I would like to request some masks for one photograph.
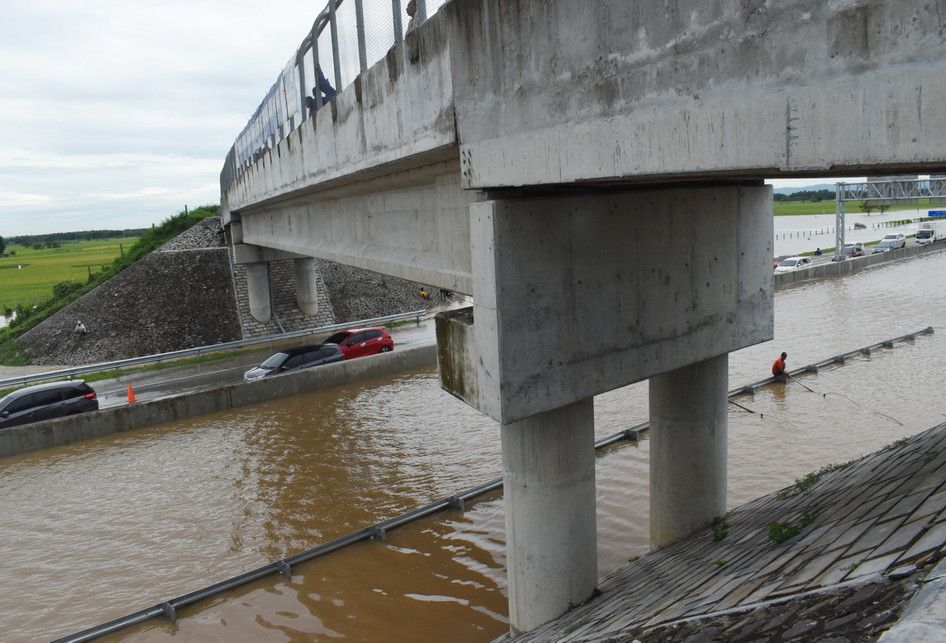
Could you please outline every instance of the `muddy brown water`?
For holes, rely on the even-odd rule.
[[[158,428],[110,436],[0,461],[0,617],[4,640],[37,640],[70,633],[207,585],[498,476],[501,464],[498,426],[440,390],[432,368],[291,398]],[[738,401],[764,415],[764,419],[730,406],[729,505],[734,506],[782,487],[825,464],[849,460],[945,420],[946,412],[940,381],[946,371],[946,328],[940,326],[946,306],[946,252],[834,279],[796,286],[776,295],[776,341],[732,354],[729,375],[733,386],[764,377],[777,353],[787,349],[792,367],[933,324],[939,332],[801,379],[818,393],[793,385],[768,387]],[[391,532],[386,543],[364,543],[296,567],[291,580],[273,576],[180,611],[177,625],[156,619],[112,637],[146,640],[294,641],[343,637],[360,641],[486,641],[507,630],[502,499],[498,492],[459,512],[444,513]],[[648,441],[611,449],[597,458],[599,570],[602,575],[647,548]],[[600,437],[647,419],[646,382],[595,398],[596,430]]]

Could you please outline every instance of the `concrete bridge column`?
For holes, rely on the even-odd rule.
[[[272,313],[268,262],[254,262],[245,264],[247,280],[250,313],[256,320],[264,322],[270,320]]]
[[[652,550],[660,549],[709,525],[715,517],[726,513],[727,461],[728,353],[651,377],[649,381],[650,406],[650,541]]]
[[[502,426],[505,519],[507,539],[507,563],[510,621],[513,632],[530,630],[564,613],[569,607],[582,602],[591,595],[597,582],[594,427],[593,400],[589,399]]]
[[[472,204],[470,222],[474,308],[437,315],[438,357],[442,387],[498,421],[502,428],[511,629],[531,630],[590,597],[597,581],[592,396],[653,377],[656,523],[661,527],[660,545],[707,523],[724,509],[727,353],[773,337],[771,189],[755,183],[731,185],[513,196]]]
[[[293,259],[295,276],[296,298],[298,309],[307,315],[315,315],[319,311],[316,273],[317,267],[315,258]]]

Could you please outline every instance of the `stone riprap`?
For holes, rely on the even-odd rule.
[[[236,340],[241,336],[234,305],[233,284],[226,248],[219,248],[152,253],[78,299],[19,337],[20,347],[34,364],[82,364],[120,359]],[[78,318],[88,328],[88,335],[76,335],[73,325]]]
[[[717,634],[727,641],[736,638],[735,625],[749,626],[741,621],[772,603],[799,604],[798,610],[771,610],[789,615],[771,631],[789,639],[816,633],[803,624],[812,618],[807,599],[813,592],[828,592],[819,605],[821,619],[830,613],[838,631],[850,624],[844,617],[868,619],[863,607],[844,602],[847,591],[879,584],[878,596],[897,595],[882,584],[920,574],[946,553],[946,427],[945,423],[841,467],[809,477],[783,491],[765,496],[734,510],[725,517],[727,536],[718,542],[710,529],[629,563],[606,577],[599,585],[600,596],[516,640],[520,641],[663,640],[677,640],[684,627],[708,641]],[[775,523],[801,532],[777,545],[770,534]],[[891,598],[887,604],[878,599],[877,617],[889,609],[901,608],[903,600]],[[728,621],[715,634],[700,630],[725,615]],[[770,634],[760,632],[765,623],[744,640],[766,639]],[[902,599],[910,597],[911,585],[903,586]],[[817,632],[826,634],[825,623],[819,623]]]
[[[198,249],[221,248],[226,246],[225,237],[220,217],[212,216],[197,223],[187,230],[158,248],[158,252],[167,252]]]

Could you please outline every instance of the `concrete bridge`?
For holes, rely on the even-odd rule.
[[[772,198],[762,179],[943,171],[946,159],[946,1],[883,0],[679,1],[453,0],[394,46],[324,108],[285,122],[247,161],[230,154],[222,174],[222,206],[238,262],[247,263],[254,317],[269,317],[267,261],[295,258],[299,307],[311,312],[315,256],[473,295],[474,308],[437,320],[443,387],[502,424],[510,614],[512,631],[531,630],[591,596],[599,577],[596,567],[593,396],[634,382],[650,379],[651,455],[651,544],[657,550],[693,532],[725,512],[728,353],[773,337]]]

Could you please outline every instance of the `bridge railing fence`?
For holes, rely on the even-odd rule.
[[[222,193],[263,154],[285,138],[310,116],[313,110],[306,104],[306,98],[313,98],[315,109],[322,108],[322,93],[318,90],[317,65],[337,93],[351,84],[360,73],[382,58],[391,47],[402,40],[408,30],[410,19],[405,12],[409,0],[330,0],[315,18],[309,31],[283,68],[229,151],[220,176]],[[422,23],[449,0],[416,0],[415,26]]]

